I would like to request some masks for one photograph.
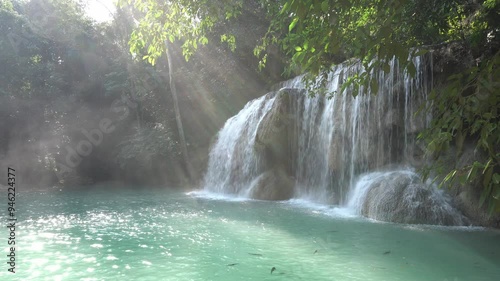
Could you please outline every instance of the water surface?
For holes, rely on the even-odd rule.
[[[0,274],[0,280],[231,280],[377,280],[427,281],[498,280],[500,273],[500,232],[475,228],[455,228],[401,225],[375,222],[350,216],[341,210],[319,205],[309,205],[301,201],[271,202],[209,198],[205,195],[155,190],[110,191],[92,189],[85,191],[29,192],[19,194],[17,202],[18,214],[17,271],[15,275],[8,273],[6,263]],[[1,221],[6,221],[6,216],[2,213]],[[277,269],[271,274],[272,266]]]

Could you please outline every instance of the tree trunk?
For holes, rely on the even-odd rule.
[[[165,41],[166,48],[166,52],[168,63],[169,82],[173,100],[176,122],[178,130],[180,143],[181,147],[181,151],[183,155],[188,180],[189,184],[193,182],[193,172],[191,164],[189,159],[187,147],[183,128],[180,111],[179,107],[177,94],[175,84],[173,64],[172,59],[171,52],[168,41]]]

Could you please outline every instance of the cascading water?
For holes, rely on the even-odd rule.
[[[229,119],[218,135],[218,139],[210,154],[210,158],[204,186],[207,191],[264,199],[285,199],[289,197],[300,198],[320,203],[346,205],[360,175],[389,167],[406,167],[418,162],[419,154],[415,150],[415,136],[430,120],[428,116],[414,114],[425,103],[431,84],[430,77],[432,61],[430,56],[411,60],[417,70],[413,77],[401,69],[396,59],[390,62],[390,72],[373,71],[369,74],[376,82],[369,90],[360,86],[357,93],[353,87],[348,87],[343,94],[334,94],[329,98],[323,95],[309,96],[301,76],[283,83],[280,91],[270,93],[251,102],[233,118]],[[362,67],[358,62],[337,66],[328,74],[326,90],[331,93],[339,92],[345,78],[361,73]],[[283,177],[289,177],[293,183],[291,192],[287,194],[287,180]],[[279,197],[268,192],[275,186],[279,186]],[[441,192],[432,192],[427,197],[444,196]],[[373,87],[378,87],[377,94],[370,93]],[[443,199],[431,201],[435,203],[449,202]],[[279,175],[278,179],[269,176],[269,173]],[[406,188],[409,194],[417,189]],[[352,207],[362,213],[360,206]],[[459,219],[451,222],[457,224]],[[261,182],[270,181],[267,185]],[[436,219],[438,224],[443,220]],[[267,194],[259,196],[263,192]]]
[[[360,176],[357,182],[351,190],[347,207],[356,213],[377,220],[404,223],[408,223],[450,225],[463,225],[468,223],[468,220],[457,211],[451,204],[449,197],[443,194],[443,190],[439,190],[430,183],[423,183],[418,175],[412,171],[407,169],[401,170],[368,173]]]
[[[240,195],[244,195],[250,184],[262,171],[259,159],[252,149],[254,144],[257,127],[264,114],[270,110],[275,100],[266,95],[250,102],[235,116],[229,119],[219,133],[217,141],[211,151],[208,164],[209,168],[205,177],[205,186],[211,191],[219,193],[224,193]]]
[[[390,72],[386,73],[380,71],[370,74],[378,80],[378,94],[374,95],[367,89],[361,87],[357,96],[353,97],[353,89],[348,88],[346,93],[334,95],[331,99],[320,96],[299,100],[299,126],[297,159],[297,195],[314,200],[331,203],[344,204],[350,187],[354,185],[354,181],[359,174],[390,164],[406,164],[414,160],[412,156],[407,157],[403,154],[410,150],[409,135],[415,133],[424,126],[422,119],[415,119],[415,113],[426,98],[429,85],[429,70],[426,63],[422,63],[420,58],[413,61],[417,70],[415,77],[400,72],[397,60],[392,60]],[[360,63],[349,66],[340,66],[329,74],[327,88],[328,92],[339,92],[342,78],[362,72]],[[299,77],[284,83],[284,87],[299,88],[306,88]]]

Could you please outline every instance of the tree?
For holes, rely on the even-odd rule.
[[[344,86],[360,84],[366,88],[375,86],[366,74],[373,68],[389,69],[387,62],[395,56],[411,74],[416,70],[410,59],[424,53],[438,45],[453,43],[460,46],[466,57],[461,65],[449,73],[444,87],[436,87],[431,96],[432,106],[427,108],[435,117],[430,128],[419,136],[428,143],[428,150],[435,155],[442,153],[454,144],[460,153],[465,142],[471,142],[487,155],[484,161],[471,163],[464,166],[444,169],[436,176],[443,179],[442,183],[450,184],[456,180],[462,184],[481,181],[482,194],[478,204],[488,203],[490,210],[500,211],[500,118],[498,110],[500,99],[500,79],[499,75],[500,61],[500,1],[493,0],[479,1],[456,0],[436,1],[408,0],[376,1],[357,0],[353,1],[335,0],[316,1],[310,0],[281,0],[281,10],[273,19],[269,31],[255,51],[265,64],[267,47],[272,43],[278,43],[291,58],[289,71],[308,72],[313,76],[326,73],[332,63],[337,63],[348,58],[353,58],[363,63],[364,73],[348,79]]]
[[[482,169],[483,191],[481,203],[487,199],[491,209],[500,210],[500,155],[498,149],[500,130],[498,111],[498,73],[500,37],[499,18],[500,1],[494,0],[473,1],[467,0],[426,1],[420,0],[352,0],[283,0],[279,1],[259,0],[260,5],[267,8],[267,17],[270,21],[268,32],[253,51],[261,60],[261,67],[265,66],[270,52],[277,46],[289,57],[288,74],[308,73],[309,82],[319,73],[322,82],[326,81],[326,74],[332,65],[350,58],[352,62],[360,61],[364,67],[364,72],[347,79],[343,86],[343,90],[350,86],[370,88],[374,94],[378,88],[368,73],[375,68],[390,72],[389,61],[395,57],[411,75],[417,71],[410,58],[425,54],[433,46],[445,43],[456,42],[464,47],[476,65],[463,68],[455,75],[450,76],[450,88],[432,96],[434,115],[444,117],[436,119],[429,130],[420,137],[426,139],[431,151],[444,151],[452,141],[460,143],[465,136],[473,140],[479,149],[484,150],[489,156],[485,163],[473,164],[459,170],[469,171],[463,182],[471,182],[478,171]],[[242,14],[242,1],[192,1],[122,0],[133,5],[143,13],[137,28],[133,33],[130,42],[132,52],[148,49],[143,58],[153,63],[165,50],[164,40],[182,40],[184,55],[188,58],[200,44],[208,43],[206,35],[218,20],[223,22]],[[221,39],[235,47],[236,42],[231,34],[221,34]],[[448,181],[463,173],[454,168],[443,180]],[[483,94],[486,98],[477,98]]]
[[[137,29],[132,32],[130,43],[130,51],[136,54],[141,53],[143,49],[147,47],[147,54],[141,57],[154,65],[161,56],[166,53],[168,62],[169,82],[173,99],[176,119],[182,151],[188,175],[193,176],[193,171],[188,154],[175,83],[171,52],[169,45],[177,40],[183,40],[182,49],[187,60],[198,47],[198,43],[204,45],[208,43],[207,34],[216,23],[221,20],[228,20],[237,15],[242,5],[243,1],[162,1],[122,0],[120,6],[131,5],[144,15],[139,20]],[[234,35],[222,35],[223,40],[227,42],[234,50]]]
[[[170,49],[168,45],[168,40],[165,41],[166,47],[166,51],[168,66],[169,79],[170,89],[172,94],[174,106],[176,121],[179,134],[180,144],[182,151],[182,153],[186,167],[188,179],[192,181],[194,176],[192,166],[189,158],[186,141],[184,133],[179,105],[176,87],[175,86],[174,71],[172,57]]]
[[[132,28],[133,19],[128,10],[119,10],[113,23],[96,24],[86,17],[81,6],[73,0],[34,0],[26,2],[2,0],[0,8],[0,63],[10,67],[0,69],[0,114],[6,121],[1,123],[0,146],[0,163],[15,163],[24,167],[22,175],[24,182],[48,186],[56,184],[71,185],[94,181],[118,179],[142,182],[169,183],[178,186],[183,174],[179,168],[183,164],[178,155],[180,150],[176,142],[175,125],[171,99],[166,97],[165,81],[161,81],[163,69],[151,66],[148,62],[135,60],[129,51],[128,41]],[[114,100],[138,95],[137,106],[131,106],[126,110],[127,122],[116,122],[116,131],[103,137],[102,143],[93,147],[94,152],[87,156],[75,167],[69,167],[70,172],[63,174],[60,163],[65,164],[66,146],[75,149],[83,137],[82,130],[90,131],[99,126],[100,119],[117,115],[110,109]],[[163,169],[147,169],[144,162]],[[146,139],[143,150],[137,148],[137,144]],[[143,152],[151,156],[147,159],[138,157]],[[62,184],[54,174],[64,175]]]

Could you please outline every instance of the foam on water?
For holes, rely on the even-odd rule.
[[[250,201],[252,199],[235,195],[229,194],[220,193],[212,192],[205,190],[194,190],[196,191],[187,192],[186,195],[191,196],[213,200],[218,200],[234,202]]]

